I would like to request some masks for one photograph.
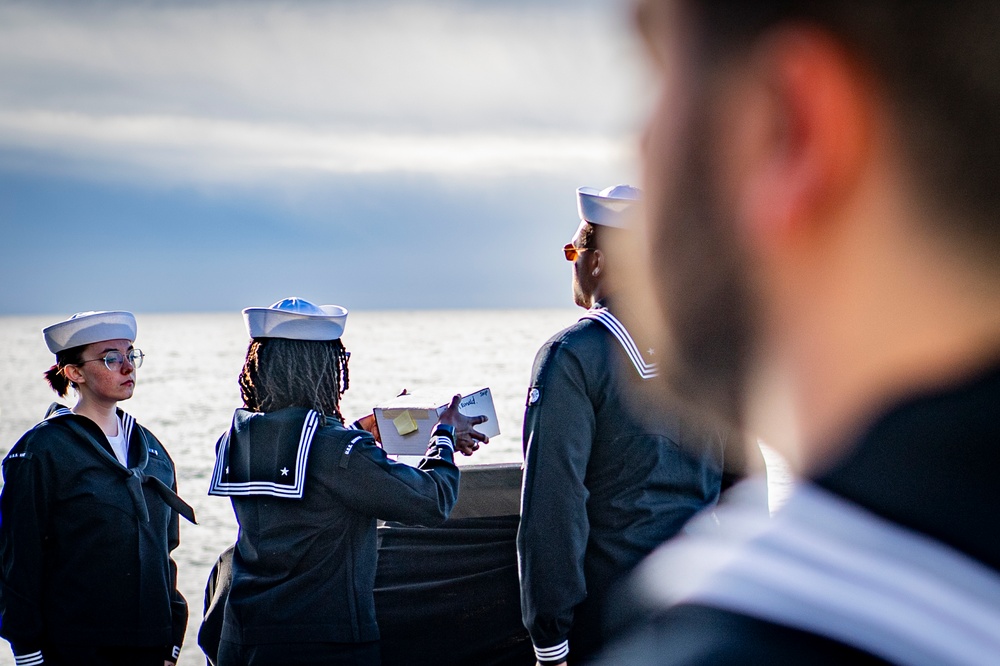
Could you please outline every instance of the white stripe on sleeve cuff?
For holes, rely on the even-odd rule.
[[[38,666],[44,663],[44,658],[42,653],[40,650],[35,652],[21,655],[15,655],[15,662],[16,666]]]
[[[454,445],[450,437],[439,435],[432,440],[432,446],[442,446],[446,447],[453,452],[455,451]]]
[[[567,659],[569,652],[569,646],[568,639],[555,646],[545,648],[541,648],[534,646],[535,655],[537,660],[541,662],[561,662]]]

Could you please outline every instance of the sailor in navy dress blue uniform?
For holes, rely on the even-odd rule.
[[[525,461],[518,546],[523,616],[540,663],[560,663],[570,659],[579,664],[605,642],[604,616],[609,612],[609,594],[633,567],[663,541],[675,535],[692,515],[717,501],[721,487],[724,435],[703,430],[677,411],[647,408],[641,403],[646,381],[657,374],[655,357],[647,345],[639,345],[613,310],[619,302],[608,298],[608,255],[600,247],[624,222],[639,192],[629,186],[617,186],[602,193],[582,187],[579,194],[582,222],[573,242],[565,248],[567,259],[574,261],[574,289],[576,304],[589,309],[580,321],[552,337],[536,354],[527,401],[523,437]]]
[[[441,416],[424,458],[416,468],[389,460],[370,433],[345,427],[337,405],[346,384],[346,353],[340,340],[347,312],[334,306],[316,306],[300,299],[285,299],[268,308],[249,308],[245,312],[252,341],[242,379],[246,408],[237,410],[231,426],[218,442],[210,495],[230,496],[240,527],[232,563],[232,582],[225,610],[218,664],[379,664],[374,588],[377,558],[376,519],[428,525],[446,520],[458,496],[459,471],[454,462],[455,441],[487,440],[470,429],[485,418],[467,419],[457,412],[457,402]],[[316,393],[324,396],[323,410],[300,404]],[[292,389],[280,384],[294,374]]]
[[[702,521],[640,566],[631,590],[647,616],[599,661],[606,666],[627,663],[648,666],[735,663],[784,664],[989,664],[1000,657],[1000,539],[987,526],[994,523],[999,495],[993,470],[1000,464],[1000,421],[995,417],[1000,399],[1000,362],[961,381],[903,399],[880,416],[847,447],[848,455],[810,481],[801,481],[770,522],[748,513],[736,496],[717,512],[722,523]],[[889,474],[907,460],[906,474]]]
[[[128,414],[115,407],[114,400],[128,398],[143,353],[130,347],[135,337],[135,318],[125,311],[82,314],[45,330],[47,344],[57,355],[57,363],[47,374],[56,392],[63,396],[71,382],[82,398],[73,411],[55,404],[45,419],[22,436],[3,461],[4,486],[0,502],[0,612],[3,637],[10,641],[18,666],[45,664],[109,664],[162,666],[177,660],[187,624],[188,606],[176,586],[176,567],[169,554],[179,543],[179,514],[194,522],[193,510],[177,497],[174,464],[160,442]],[[88,409],[101,401],[117,433],[107,434]]]
[[[635,587],[650,614],[599,662],[611,666],[717,666],[721,664],[890,664],[920,666],[1000,664],[1000,218],[995,174],[1000,172],[1000,91],[1000,6],[995,3],[827,2],[739,2],[639,0],[635,11],[659,92],[643,133],[644,171],[650,191],[645,216],[646,268],[656,300],[647,327],[673,343],[671,376],[721,419],[770,441],[787,459],[795,486],[770,520],[758,520],[727,496],[712,522],[698,520],[639,567]]]

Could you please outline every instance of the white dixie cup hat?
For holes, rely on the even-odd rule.
[[[291,297],[279,301],[268,307],[249,307],[242,311],[247,329],[251,338],[283,338],[288,339],[322,341],[339,339],[344,332],[348,311],[345,307],[334,305],[316,305],[304,299]]]
[[[138,330],[134,315],[127,311],[89,311],[74,314],[70,318],[44,328],[42,332],[47,348],[55,354],[68,349],[102,341],[124,339],[134,342]]]
[[[624,184],[619,184],[600,190],[590,187],[581,187],[577,189],[578,205],[579,214],[581,219],[592,224],[618,228],[628,228],[630,218],[633,213],[632,208],[640,201],[642,194],[640,189]]]

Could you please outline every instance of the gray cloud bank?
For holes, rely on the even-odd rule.
[[[386,171],[461,172],[562,171],[571,163],[627,161],[631,123],[621,99],[634,99],[635,75],[629,64],[629,42],[622,36],[620,8],[600,3],[376,2],[70,3],[10,3],[0,5],[0,140],[4,145],[68,156],[92,155],[158,171],[161,177],[241,178],[291,170],[349,173]]]
[[[413,295],[458,275],[443,269],[422,283],[404,263],[432,251],[442,232],[461,228],[467,248],[502,248],[554,243],[568,233],[544,225],[573,218],[573,184],[601,185],[632,179],[635,117],[644,91],[622,5],[615,1],[494,2],[479,0],[441,2],[367,1],[349,2],[0,2],[0,180],[0,223],[8,240],[0,273],[26,280],[34,296],[0,292],[0,313],[38,309],[30,304],[57,291],[37,268],[54,231],[75,236],[83,218],[91,234],[122,232],[174,254],[149,258],[135,294],[164,293],[151,307],[180,307],[169,295],[171,267],[185,261],[193,284],[219,286],[206,262],[233,268],[250,255],[266,256],[264,241],[239,256],[225,241],[237,236],[342,244],[358,254],[370,251],[369,229],[380,229],[381,256],[399,259],[356,295],[377,306],[397,307],[420,300]],[[483,305],[537,305],[565,303],[561,267],[538,271],[539,253],[511,253],[505,264],[531,281],[483,276]],[[205,239],[195,247],[176,244],[170,230],[196,209]],[[243,297],[235,284],[232,292],[207,294],[193,309],[227,306]],[[51,307],[70,308],[93,292],[72,291]],[[427,226],[422,235],[410,233],[413,219]],[[162,223],[148,223],[153,204]],[[460,253],[461,242],[451,239],[447,247]],[[248,215],[254,209],[268,209],[269,216]]]

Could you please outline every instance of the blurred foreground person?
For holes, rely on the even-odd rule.
[[[240,527],[232,562],[232,581],[227,600],[217,663],[223,666],[242,666],[318,664],[377,665],[380,659],[373,590],[377,563],[376,518],[430,526],[446,520],[457,498],[460,473],[453,460],[456,447],[467,455],[488,439],[472,429],[487,417],[466,417],[458,412],[458,396],[441,416],[419,468],[391,461],[368,432],[346,428],[339,407],[341,395],[349,387],[348,354],[341,341],[348,312],[340,306],[320,306],[291,297],[268,307],[243,310],[251,341],[239,382],[245,407],[236,411],[231,428],[220,438],[209,495],[230,496]]]
[[[654,548],[673,535],[698,511],[717,502],[722,481],[723,435],[703,432],[677,410],[643,401],[647,383],[658,375],[654,349],[633,337],[623,321],[625,304],[613,275],[624,270],[609,249],[635,211],[640,191],[625,184],[601,190],[582,188],[577,192],[581,223],[563,253],[573,264],[574,303],[588,310],[579,322],[553,336],[536,355],[527,402],[523,438],[525,459],[518,546],[523,618],[540,664],[581,663],[607,640],[603,618],[610,612],[612,589]]]
[[[642,566],[638,584],[655,615],[650,622],[605,657],[608,664],[828,663],[985,664],[1000,660],[1000,395],[1000,52],[1000,4],[993,2],[757,2],[700,0],[648,1],[638,6],[638,22],[663,87],[644,139],[648,258],[665,335],[674,343],[671,382],[783,449],[804,480],[769,525],[742,520],[738,530],[714,537],[708,529],[663,549]]]
[[[194,523],[194,511],[177,497],[174,464],[157,438],[116,405],[132,397],[144,353],[133,347],[137,322],[130,311],[85,312],[43,329],[46,344],[57,360],[44,376],[60,398],[72,387],[79,396],[73,409],[53,404],[47,417],[17,442],[3,461],[4,486],[0,500],[0,601],[1,635],[11,643],[17,665],[165,666],[177,662],[188,619],[187,603],[176,587],[176,567],[169,553],[179,545],[179,514]]]

